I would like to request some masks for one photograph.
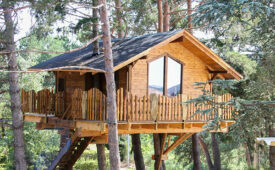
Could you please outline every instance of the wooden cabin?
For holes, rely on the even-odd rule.
[[[194,133],[204,130],[204,125],[213,119],[215,114],[204,115],[194,114],[198,108],[206,109],[212,106],[197,106],[191,103],[185,104],[184,102],[201,94],[201,90],[194,87],[194,82],[207,82],[216,78],[225,79],[242,79],[241,75],[222,59],[197,39],[184,30],[152,34],[122,39],[115,39],[112,44],[116,87],[117,91],[116,98],[117,108],[118,134],[151,133],[162,133],[179,136],[175,143],[168,146],[161,152],[165,155]],[[37,92],[21,90],[22,109],[25,121],[36,122],[37,129],[49,129],[66,128],[72,131],[70,143],[65,146],[61,155],[56,159],[51,168],[60,167],[71,167],[87,146],[91,143],[107,143],[108,124],[108,116],[106,110],[106,87],[104,71],[104,57],[102,53],[94,54],[92,50],[92,43],[86,47],[77,51],[60,55],[30,68],[29,70],[45,70],[53,72],[55,76],[55,87],[51,89],[45,89]],[[234,122],[231,118],[232,108],[228,107],[219,111],[219,115],[225,120],[219,124],[221,128],[214,131],[224,132],[228,131],[228,126]],[[230,100],[230,94],[225,94],[221,96],[215,96],[215,100],[220,102]],[[204,87],[211,91],[211,83]],[[80,148],[75,150],[72,148]]]

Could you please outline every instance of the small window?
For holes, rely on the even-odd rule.
[[[60,92],[65,90],[65,79],[61,78],[59,78],[58,81],[58,91]]]
[[[181,79],[182,75],[183,64],[182,64],[171,58],[166,56],[164,56],[150,62],[148,68],[149,66],[148,85],[148,93],[151,94],[153,93],[158,94],[170,96],[175,96],[181,93],[182,86],[181,82],[182,78]]]

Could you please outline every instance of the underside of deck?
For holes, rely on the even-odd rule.
[[[195,133],[203,131],[207,129],[208,122],[202,121],[194,121],[186,120],[181,122],[179,121],[131,121],[133,122],[118,121],[118,134],[128,134],[151,133],[169,133],[173,134],[190,133]],[[76,120],[63,120],[59,118],[55,117],[46,117],[40,114],[39,115],[31,114],[24,114],[24,120],[27,121],[36,122],[36,128],[41,130],[44,129],[63,129],[65,128],[73,130],[78,129],[80,137],[100,136],[104,136],[108,134],[108,122],[98,121]],[[230,125],[235,122],[231,120],[227,120],[219,123],[219,128],[210,131],[217,132],[227,132]]]

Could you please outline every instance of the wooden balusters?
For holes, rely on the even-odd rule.
[[[45,89],[37,92],[33,91],[26,91],[21,89],[22,112],[26,112],[42,114],[50,114],[67,119],[71,118],[76,119],[82,119],[96,121],[105,121],[107,118],[106,104],[107,106],[106,96],[99,89],[93,88],[86,92],[80,89],[75,89],[72,96],[71,105],[70,108],[68,103],[65,110],[65,101],[64,92],[55,92],[52,90]],[[197,109],[204,110],[209,109],[216,106],[214,105],[196,105],[193,103],[184,104],[184,102],[195,97],[196,96],[181,94],[172,97],[157,95],[156,98],[157,102],[155,103],[156,111],[155,115],[158,121],[180,121],[184,120],[201,121],[213,120],[215,115],[214,111],[206,115],[202,115],[199,113],[195,115]],[[117,90],[117,117],[118,121],[154,121],[152,115],[152,103],[149,95],[139,96],[134,95],[125,91],[122,88]],[[222,108],[218,108],[218,113],[224,120],[232,119],[232,107],[228,105],[224,105]],[[225,94],[221,96],[213,95],[213,102],[225,103],[233,97],[229,94]],[[64,112],[68,113],[64,117]]]

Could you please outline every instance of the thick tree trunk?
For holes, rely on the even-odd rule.
[[[100,1],[103,5],[102,9],[100,11],[100,17],[101,21],[103,24],[102,28],[103,36],[103,47],[104,51],[105,71],[107,96],[107,100],[108,128],[108,140],[110,152],[109,151],[110,163],[110,169],[113,170],[118,170],[120,167],[119,149],[118,144],[118,128],[117,124],[116,105],[116,99],[115,82],[114,80],[113,61],[111,45],[111,41],[110,28],[108,17],[106,4],[106,0],[100,0]]]
[[[98,10],[99,9],[95,8],[93,10],[93,18],[96,18],[96,20],[97,21],[93,22],[92,29],[93,29],[92,34],[92,38],[94,38],[98,36],[98,30],[99,30],[98,26],[98,22],[97,22],[99,18],[98,15]],[[99,42],[97,39],[95,42],[94,40],[93,47],[93,52],[94,54],[98,54],[99,52]],[[98,0],[93,0],[93,6],[97,6],[98,4]]]
[[[158,14],[158,32],[163,32],[163,17],[162,4],[162,0],[157,0]]]
[[[96,145],[97,149],[97,153],[98,165],[98,169],[101,170],[107,170],[106,159],[105,152],[105,148],[104,144],[98,144]]]
[[[253,160],[253,166],[255,169],[259,169],[258,164],[258,147],[256,142],[255,141],[254,147]]]
[[[193,159],[194,166],[193,169],[196,170],[201,170],[200,154],[200,150],[198,142],[198,134],[196,133],[197,134],[193,134],[192,137],[192,143]]]
[[[145,168],[143,156],[141,149],[141,145],[140,136],[139,134],[134,134],[130,135],[132,136],[132,149],[134,153],[134,155],[135,165],[137,170],[145,170]]]
[[[252,166],[251,165],[250,151],[246,143],[243,144],[243,145],[246,151],[246,159],[248,167]]]
[[[162,134],[153,134],[154,146],[155,163],[154,166],[156,170],[157,168],[157,159],[160,155],[161,143]],[[165,169],[165,164],[163,160],[161,161],[160,170],[165,170],[166,168]]]
[[[188,22],[188,31],[192,34],[193,33],[192,28],[192,22],[191,21],[192,19],[190,15],[192,14],[192,0],[187,0],[187,8],[188,20],[187,18]]]
[[[121,1],[119,0],[115,0],[116,12],[117,25],[117,29],[118,37],[121,38],[123,37],[122,20],[122,14]]]
[[[97,149],[98,167],[99,170],[107,170],[106,160],[105,149],[104,144],[96,144]],[[99,19],[98,14],[98,10],[99,9],[95,8],[93,10],[93,18],[97,18],[96,19],[95,23],[94,21],[92,26],[93,28],[93,33],[92,37],[94,38],[98,36],[98,24],[97,20]],[[97,39],[93,44],[93,53],[95,54],[99,54],[99,42]],[[93,0],[93,6],[97,6],[98,4],[98,0]],[[95,86],[100,86],[99,85],[99,80],[97,80],[98,83],[95,83]],[[100,87],[96,87],[98,88]]]
[[[208,147],[200,136],[198,137],[199,141],[199,142],[204,152],[207,162],[209,170],[215,170],[213,163],[212,163]]]
[[[164,19],[163,17],[164,22],[163,27],[164,32],[166,32],[170,30],[170,13],[169,15],[170,11],[170,8],[168,0],[166,0],[164,4]]]
[[[221,163],[220,154],[218,141],[216,140],[215,133],[211,133],[211,137],[212,143],[211,141],[212,146],[213,156],[214,166],[215,170],[221,170]]]
[[[271,170],[275,170],[275,148],[274,146],[270,146],[269,159],[270,157],[270,168]],[[269,137],[275,137],[275,128],[272,124],[269,128]]]
[[[21,105],[19,92],[20,92],[18,85],[18,74],[15,72],[10,72],[8,78],[9,76],[9,92],[11,100],[12,123],[13,127],[14,145],[14,152],[15,168],[18,170],[26,170],[27,168],[25,157],[24,141],[23,130],[23,118],[21,110]],[[17,71],[17,65],[16,56],[14,52],[15,51],[14,32],[14,23],[12,17],[11,10],[12,9],[4,5],[3,10],[8,12],[4,13],[5,26],[6,26],[5,34],[6,38],[5,41],[7,41],[6,48],[7,51],[11,51],[12,52],[7,55],[8,57],[8,70],[11,71]],[[9,4],[9,1],[3,1],[2,3],[5,5]]]

